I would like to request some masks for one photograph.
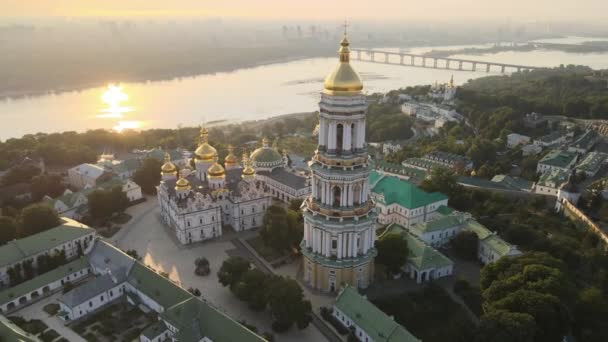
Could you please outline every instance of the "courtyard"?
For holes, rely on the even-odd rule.
[[[144,203],[128,208],[127,213],[133,217],[121,230],[108,240],[123,250],[136,250],[142,262],[159,272],[166,273],[170,279],[184,288],[198,288],[202,293],[201,298],[210,303],[236,320],[255,326],[260,334],[264,332],[272,332],[271,325],[272,320],[269,314],[255,312],[251,310],[231,293],[229,289],[223,287],[219,282],[216,274],[224,260],[231,256],[241,256],[248,257],[250,253],[232,240],[240,238],[244,240],[255,236],[256,232],[246,232],[237,234],[233,232],[225,232],[221,238],[187,246],[179,244],[167,227],[163,225],[159,219],[156,198],[150,197]],[[288,333],[274,334],[277,341],[324,341],[326,337],[312,324],[302,331],[292,328]],[[200,257],[205,257],[209,262],[211,273],[206,276],[195,276],[195,260]],[[277,273],[295,278],[298,268],[298,263],[286,264],[278,269]],[[331,297],[325,297],[315,298],[305,289],[306,294],[313,304],[314,311],[323,302],[331,303]]]

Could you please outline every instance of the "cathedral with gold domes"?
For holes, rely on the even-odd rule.
[[[368,158],[365,139],[367,104],[366,97],[362,92],[363,85],[359,76],[350,64],[349,43],[345,33],[339,51],[339,62],[333,71],[326,77],[319,105],[319,125],[318,148],[310,163],[312,186],[312,195],[303,203],[304,234],[301,246],[303,257],[304,282],[310,287],[325,292],[336,292],[345,284],[360,288],[365,288],[372,282],[374,270],[373,260],[377,253],[374,247],[376,214],[370,195],[369,176],[371,169]]]
[[[228,154],[225,158],[223,165],[219,162],[217,150],[208,143],[208,129],[202,128],[200,134],[200,143],[194,153],[192,163],[195,168],[179,170],[171,161],[169,156],[165,155],[165,162],[161,168],[161,182],[157,189],[158,200],[162,219],[173,231],[181,244],[188,244],[221,236],[225,227],[229,226],[237,232],[259,227],[263,224],[264,213],[272,203],[273,198],[287,202],[295,198],[305,198],[310,192],[310,186],[306,177],[287,170],[287,158],[268,145],[268,140],[264,138],[263,145],[249,155],[243,154],[242,161],[235,155],[233,146],[228,146]]]

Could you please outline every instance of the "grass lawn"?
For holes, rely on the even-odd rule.
[[[266,245],[261,237],[257,236],[246,241],[256,250],[257,253],[270,263],[282,256],[283,255],[272,248]]]
[[[447,293],[440,286],[429,284],[422,290],[399,295],[383,297],[372,302],[390,316],[394,317],[397,322],[418,338],[427,342],[471,341],[474,327],[463,307],[453,301]]]

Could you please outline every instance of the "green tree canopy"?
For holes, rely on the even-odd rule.
[[[4,244],[16,238],[17,236],[17,223],[15,219],[11,217],[5,216],[0,216],[0,245]]]
[[[397,234],[391,234],[376,242],[376,247],[378,251],[378,255],[375,261],[385,266],[386,266],[388,272],[392,274],[396,274],[400,272],[400,269],[406,262],[408,254],[408,248],[407,241]]]
[[[452,248],[457,255],[465,259],[473,261],[477,260],[479,241],[478,235],[473,232],[467,231],[460,231],[450,242]]]
[[[284,251],[298,246],[303,237],[303,224],[301,216],[295,211],[278,206],[270,206],[267,210],[264,216],[264,225],[260,233],[261,237],[267,245],[278,251]]]
[[[47,230],[54,227],[58,226],[61,222],[55,210],[46,204],[32,204],[22,210],[19,221],[20,221],[17,234],[19,238],[21,238]]]
[[[230,257],[223,262],[221,267],[218,271],[217,275],[220,283],[224,286],[229,286],[233,291],[236,284],[240,281],[243,276],[251,267],[250,261],[240,257]]]
[[[160,184],[161,176],[160,172],[162,164],[162,162],[156,159],[152,158],[145,158],[141,166],[137,169],[133,176],[133,180],[141,187],[143,192],[147,194],[155,194],[156,190],[156,186]]]

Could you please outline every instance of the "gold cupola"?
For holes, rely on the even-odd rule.
[[[358,93],[363,89],[363,85],[358,73],[354,70],[350,64],[350,56],[349,43],[345,31],[345,35],[340,44],[341,46],[339,50],[339,62],[333,71],[326,78],[324,82],[324,88],[326,93],[339,95],[344,92],[347,96],[350,93]]]
[[[196,159],[203,161],[209,162],[213,161],[217,154],[217,150],[208,143],[208,131],[206,127],[202,127],[200,133],[200,143],[198,147],[195,151],[195,155]]]
[[[169,153],[165,153],[164,158],[164,163],[161,167],[161,175],[176,175],[177,173],[177,169],[175,165],[171,162],[171,158]]]
[[[250,177],[255,175],[255,170],[252,166],[251,160],[250,159],[247,154],[248,153],[244,153],[242,158],[243,162],[243,166],[242,175],[243,178]]]
[[[239,161],[235,154],[234,153],[234,148],[232,145],[228,145],[228,154],[225,158],[224,160],[224,164],[226,169],[230,169],[238,166],[239,165]]]
[[[218,158],[216,155],[214,158],[214,164],[210,166],[208,170],[207,171],[208,176],[211,178],[216,178],[225,177],[225,170],[223,166],[222,168],[222,165],[218,163]]]
[[[187,191],[191,189],[189,181],[182,176],[184,175],[180,175],[180,177],[178,181],[176,182],[175,189],[177,191]]]

